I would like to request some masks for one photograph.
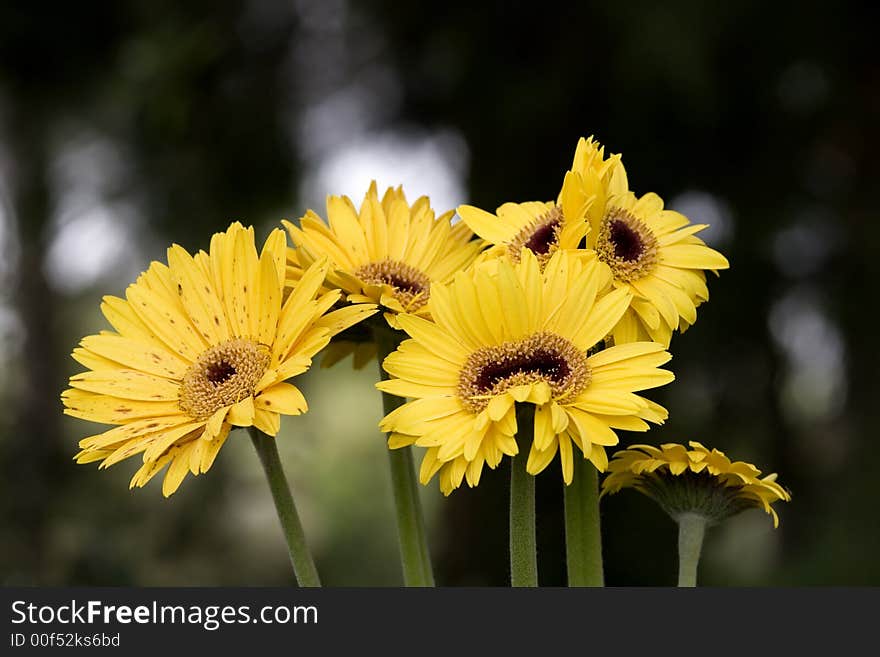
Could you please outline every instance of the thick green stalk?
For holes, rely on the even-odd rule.
[[[283,471],[278,452],[275,439],[265,434],[254,427],[250,427],[249,432],[267,478],[284,535],[297,582],[302,587],[321,587],[317,570],[307,545],[304,533],[287,480]]]
[[[401,448],[388,450],[393,493],[395,504],[399,542],[405,586],[434,587],[434,581],[418,487],[411,448],[407,446]],[[389,378],[382,365],[385,357],[396,349],[400,340],[399,335],[386,328],[375,328],[374,333],[381,379],[385,380]],[[405,403],[405,399],[400,397],[382,392],[383,408],[386,415]]]
[[[511,460],[510,510],[510,563],[512,587],[538,587],[538,582],[535,519],[535,478],[526,469],[529,451],[533,440],[534,428],[534,405],[524,403],[517,414],[517,440],[519,451]]]
[[[604,585],[598,489],[598,472],[592,463],[580,457],[576,451],[574,458],[574,469],[572,483],[564,487],[565,522],[568,583],[569,587],[600,587]]]
[[[706,518],[700,514],[692,513],[683,513],[677,517],[679,528],[678,542],[679,560],[679,570],[678,587],[695,587],[697,578],[697,568],[700,557],[706,524]]]

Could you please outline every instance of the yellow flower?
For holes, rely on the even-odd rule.
[[[473,262],[483,245],[464,223],[451,224],[452,210],[436,217],[428,198],[424,195],[409,205],[401,187],[388,189],[379,201],[375,180],[370,186],[359,209],[345,196],[329,196],[327,200],[327,224],[311,209],[301,218],[299,228],[288,220],[283,221],[296,247],[289,252],[288,280],[295,281],[306,266],[322,257],[328,257],[331,263],[326,285],[343,291],[350,303],[378,303],[384,308],[386,321],[397,329],[396,315],[403,312],[427,317],[432,284],[445,282]]]
[[[562,207],[565,214],[573,220],[582,217],[588,221],[588,231],[595,232],[609,203],[609,199],[626,195],[629,191],[627,174],[619,154],[614,154],[605,159],[603,147],[591,137],[587,139],[580,138],[576,147],[571,167],[565,174],[562,187],[557,199],[558,205]]]
[[[612,193],[622,194],[627,191],[626,173],[617,154],[604,158],[604,149],[591,139],[578,142],[573,167],[577,169],[580,184],[575,187],[570,184],[571,192],[564,196],[560,194],[558,202],[506,203],[497,208],[495,215],[470,205],[458,206],[457,211],[463,221],[478,235],[492,245],[485,253],[485,259],[506,255],[517,262],[521,250],[524,246],[534,253],[543,265],[557,249],[570,250],[578,249],[590,228],[587,214],[593,202],[604,203],[607,196]]]
[[[389,413],[379,425],[390,434],[390,449],[413,444],[427,448],[419,476],[424,484],[439,472],[441,490],[448,495],[466,477],[470,486],[477,486],[484,463],[496,468],[503,455],[518,454],[516,403],[534,405],[534,436],[526,469],[532,474],[542,472],[559,451],[564,481],[572,482],[573,444],[601,471],[608,465],[604,447],[619,443],[614,429],[647,430],[646,420],[661,424],[667,416],[665,409],[633,393],[673,381],[673,373],[657,368],[672,357],[657,343],[645,342],[611,347],[589,356],[587,352],[603,339],[631,302],[629,292],[620,289],[600,298],[597,292],[605,286],[599,263],[558,250],[542,268],[535,254],[524,248],[517,264],[504,258],[458,273],[450,284],[435,286],[428,305],[433,321],[405,313],[397,318],[409,337],[382,364],[392,378],[376,385],[382,391],[414,400]]]
[[[703,224],[692,224],[684,215],[664,208],[663,200],[653,192],[637,198],[628,188],[626,174],[622,164],[618,164],[606,181],[597,175],[595,163],[598,152],[591,143],[582,140],[578,145],[572,167],[565,177],[557,202],[572,220],[581,212],[588,218],[585,247],[595,250],[599,258],[610,270],[614,286],[629,290],[633,295],[632,305],[612,332],[616,344],[642,340],[654,340],[668,347],[674,330],[684,331],[696,321],[696,307],[709,298],[705,272],[727,269],[730,265],[723,255],[705,245],[695,234],[708,226]]]
[[[712,522],[717,522],[747,508],[755,507],[762,508],[773,517],[774,526],[778,526],[778,515],[770,505],[778,500],[791,501],[790,493],[777,483],[775,473],[762,477],[760,471],[754,465],[739,461],[733,462],[722,452],[716,449],[709,450],[698,442],[690,441],[690,451],[683,445],[670,443],[655,447],[648,445],[636,445],[615,454],[608,466],[608,473],[602,484],[602,495],[615,493],[626,487],[632,487],[654,499],[674,518],[684,513],[698,513]]]
[[[481,261],[506,256],[515,262],[519,260],[521,251],[524,247],[532,252],[543,265],[559,249],[577,249],[589,228],[584,215],[570,220],[556,204],[551,202],[533,202],[517,203],[509,202],[498,207],[495,215],[471,205],[461,205],[456,209],[463,221],[478,235],[493,245],[480,256]]]
[[[329,267],[324,261],[310,266],[289,296],[284,297],[286,238],[281,228],[272,232],[258,256],[253,229],[234,222],[226,232],[213,235],[209,254],[202,251],[193,256],[177,244],[167,250],[168,264],[154,262],[126,291],[126,298],[105,296],[101,309],[113,330],[85,337],[71,355],[88,370],[70,377],[70,388],[61,393],[66,415],[117,426],[80,441],[79,463],[99,461],[104,468],[142,452],[144,463],[131,480],[131,487],[144,485],[167,465],[162,494],[170,496],[189,472],[195,475],[208,471],[233,426],[254,426],[273,437],[280,430],[280,415],[297,415],[308,410],[302,393],[287,380],[308,370],[313,356],[330,341],[331,336],[376,311],[376,307],[364,305],[328,313],[341,294],[335,291],[317,295]]]

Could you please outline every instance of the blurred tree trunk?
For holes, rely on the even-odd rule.
[[[52,495],[60,490],[59,481],[63,474],[58,466],[69,459],[59,443],[61,410],[58,396],[62,383],[55,332],[55,316],[58,300],[49,285],[43,267],[52,208],[49,169],[51,160],[46,125],[40,114],[22,104],[12,113],[7,141],[13,166],[10,194],[13,213],[12,226],[17,229],[20,254],[19,269],[13,276],[15,283],[13,303],[23,328],[22,350],[18,355],[20,379],[14,386],[9,458],[5,465],[7,481],[15,483],[16,494],[8,510],[16,545],[18,573],[42,573],[44,569]]]

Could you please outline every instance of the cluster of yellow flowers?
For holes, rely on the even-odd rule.
[[[423,484],[437,475],[445,495],[465,482],[477,486],[485,464],[494,469],[507,456],[528,450],[527,471],[537,475],[559,454],[563,481],[572,483],[574,459],[588,459],[600,473],[611,468],[605,492],[640,483],[647,474],[708,474],[720,485],[770,511],[769,502],[788,496],[775,482],[708,453],[688,462],[671,446],[648,449],[649,464],[626,450],[609,465],[605,449],[619,443],[615,430],[644,431],[668,418],[666,409],[638,393],[672,382],[673,374],[663,368],[674,331],[683,332],[697,320],[697,308],[709,298],[705,274],[728,268],[728,260],[696,236],[705,226],[667,208],[658,195],[631,192],[622,161],[591,139],[581,139],[554,201],[504,203],[493,213],[467,204],[436,216],[426,196],[409,204],[401,188],[390,188],[380,197],[374,182],[358,207],[346,196],[329,196],[324,219],[313,210],[273,231],[258,252],[253,229],[234,223],[193,256],[177,244],[168,249],[167,264],[156,262],[126,289],[125,298],[106,296],[101,308],[112,329],[84,338],[72,355],[87,371],[72,376],[62,396],[66,414],[116,426],[80,441],[79,463],[99,461],[102,468],[139,454],[144,462],[130,483],[141,487],[166,467],[162,493],[171,495],[187,475],[207,472],[233,427],[254,427],[273,437],[279,432],[280,416],[305,413],[308,404],[294,382],[321,352],[326,365],[354,352],[356,366],[373,356],[381,333],[398,346],[382,361],[389,378],[376,384],[381,391],[409,400],[381,419],[391,450],[411,445],[425,448],[420,475]],[[516,413],[529,405],[533,414]]]

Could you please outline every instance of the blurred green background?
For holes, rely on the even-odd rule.
[[[674,383],[650,395],[671,410],[669,422],[645,435],[621,434],[621,444],[699,441],[778,474],[794,494],[791,504],[779,504],[780,529],[761,511],[749,511],[708,532],[699,581],[713,586],[878,585],[880,578],[876,437],[878,356],[872,282],[877,280],[880,72],[875,40],[879,14],[865,3],[664,2],[586,3],[410,3],[338,0],[56,2],[7,0],[0,5],[0,583],[6,585],[292,585],[284,544],[256,456],[244,431],[233,435],[208,475],[189,479],[171,499],[162,499],[159,482],[129,493],[134,461],[103,470],[71,462],[79,439],[94,432],[94,425],[62,416],[59,394],[78,367],[68,354],[82,336],[106,328],[98,307],[103,294],[118,294],[174,240],[194,252],[233,219],[256,225],[260,240],[283,218],[296,219],[331,193],[346,193],[359,202],[372,177],[382,186],[403,184],[411,199],[427,193],[440,211],[467,201],[490,209],[505,201],[554,198],[579,136],[593,135],[624,160],[636,192],[655,191],[694,221],[712,224],[704,239],[730,257],[732,268],[709,282],[711,295],[694,328],[672,341]],[[303,387],[312,411],[284,421],[279,445],[323,579],[328,585],[396,585],[401,582],[384,443],[375,426],[381,414],[374,366],[353,373],[349,361],[305,375]],[[423,490],[439,585],[507,584],[507,467],[444,499],[433,484]],[[651,501],[627,490],[602,502],[606,578],[609,585],[670,585],[675,583],[675,527]],[[565,582],[559,462],[538,476],[538,538],[541,584]]]

